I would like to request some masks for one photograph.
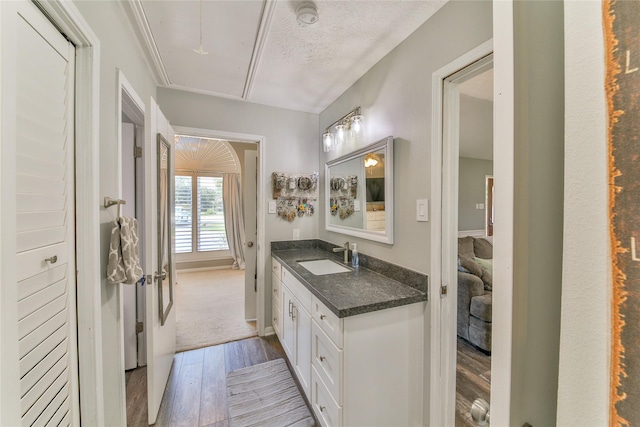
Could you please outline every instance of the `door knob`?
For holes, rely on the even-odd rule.
[[[253,247],[254,243],[252,241],[248,241],[250,242],[247,242],[247,246],[250,248]]]
[[[485,426],[490,424],[490,407],[489,403],[485,400],[481,398],[476,398],[471,407],[471,418],[475,421],[478,426]]]

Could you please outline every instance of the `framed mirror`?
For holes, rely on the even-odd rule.
[[[389,244],[393,244],[393,137],[389,136],[375,143],[326,163],[325,168],[326,230]]]
[[[161,325],[164,325],[173,304],[173,290],[172,253],[170,213],[172,188],[168,173],[171,169],[171,145],[159,132],[157,135],[157,182],[158,220],[158,234],[157,238],[158,246],[158,262],[159,270],[155,276],[158,287],[159,311]]]

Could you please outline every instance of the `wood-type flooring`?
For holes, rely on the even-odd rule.
[[[491,357],[476,348],[458,336],[457,341],[456,397],[455,427],[477,427],[471,418],[470,413],[471,406],[474,400],[479,397],[484,399],[490,403],[491,358]]]
[[[276,336],[247,339],[176,354],[155,425],[177,427],[228,427],[228,418],[226,376],[228,372],[279,358],[285,358],[284,351]],[[146,367],[126,372],[127,414],[127,425],[135,427],[147,426]]]
[[[228,427],[228,418],[226,387],[226,374],[230,371],[280,358],[285,358],[284,351],[277,338],[275,335],[269,337],[248,339],[180,353],[176,354],[155,426]],[[455,427],[476,427],[470,417],[471,404],[479,396],[490,402],[490,357],[458,337],[457,352],[456,402]],[[127,426],[142,427],[147,426],[146,366],[126,373],[127,407]]]

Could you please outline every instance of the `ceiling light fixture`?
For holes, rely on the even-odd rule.
[[[318,21],[319,18],[316,6],[312,3],[305,3],[298,8],[296,12],[297,21],[300,26],[306,26],[314,24]]]
[[[203,50],[202,37],[202,0],[200,0],[200,33],[199,46],[196,50],[196,48],[193,49],[194,52],[199,54],[202,55],[207,55],[209,52]]]
[[[323,135],[323,148],[324,152],[331,151],[339,145],[344,143],[349,138],[356,140],[362,137],[364,129],[364,118],[361,112],[361,108],[359,106],[326,128],[325,132]],[[330,130],[335,129],[335,134]]]

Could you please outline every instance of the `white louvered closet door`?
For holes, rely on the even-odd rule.
[[[65,426],[77,422],[78,395],[75,293],[74,140],[74,47],[44,17],[31,3],[20,9],[17,23],[16,80],[16,260],[20,405],[22,425]]]

